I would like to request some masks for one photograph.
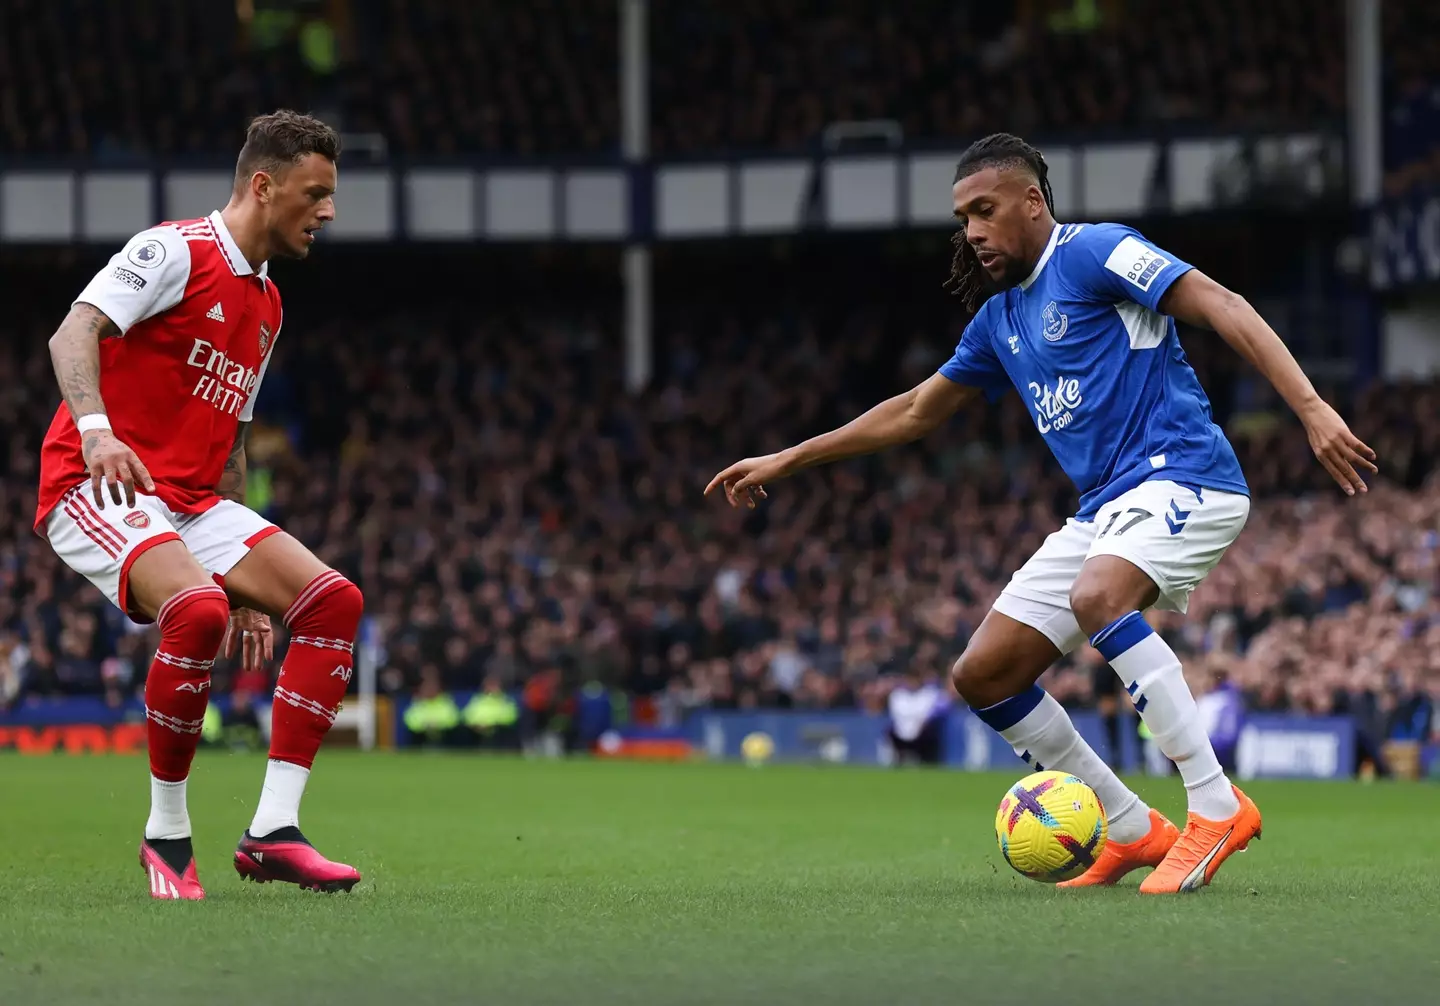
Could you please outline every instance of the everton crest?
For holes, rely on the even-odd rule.
[[[1051,300],[1042,311],[1042,334],[1045,340],[1051,342],[1058,342],[1063,338],[1068,329],[1068,317],[1060,311],[1056,303]]]

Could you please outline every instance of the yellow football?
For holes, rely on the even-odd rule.
[[[1001,853],[1013,869],[1029,878],[1050,883],[1072,879],[1084,873],[1101,853],[1107,840],[1107,819],[1097,794],[1078,777],[1058,771],[1043,771],[1029,775],[1012,786],[1000,803],[996,819],[996,834]]]
[[[741,745],[742,758],[750,767],[758,767],[768,762],[773,755],[775,746],[773,740],[768,734],[761,732],[753,732],[746,735],[743,739]]]

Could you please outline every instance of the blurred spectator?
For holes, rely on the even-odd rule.
[[[887,700],[888,714],[888,737],[899,765],[914,761],[927,765],[939,764],[942,755],[945,715],[950,705],[948,694],[933,678],[926,681],[917,670],[910,668],[891,690]]]
[[[29,659],[29,651],[14,632],[7,630],[0,630],[0,710],[8,709],[20,693],[24,682],[23,673]]]
[[[566,729],[569,724],[563,710],[564,702],[560,672],[556,666],[549,664],[538,669],[525,684],[522,695],[522,742],[528,751],[556,755],[563,751]]]
[[[223,707],[213,700],[207,705],[202,728],[202,744],[208,747],[242,751],[256,751],[265,749],[265,739],[256,702],[257,696],[242,682],[238,681]]]
[[[1244,699],[1238,688],[1231,682],[1225,669],[1217,665],[1209,674],[1209,680],[1204,680],[1204,672],[1189,675],[1201,719],[1221,765],[1227,773],[1234,774],[1236,770],[1236,756],[1244,720]]]
[[[482,690],[474,695],[465,706],[462,715],[465,726],[472,732],[472,742],[484,748],[507,749],[519,747],[518,723],[519,719],[519,707],[513,698],[505,692],[497,675],[490,675],[485,681]]]
[[[1133,712],[1133,704],[1121,698],[1125,690],[1120,678],[1098,652],[1087,647],[1075,656],[1076,663],[1081,672],[1076,680],[1083,680],[1084,672],[1088,671],[1091,691],[1090,697],[1101,719],[1106,743],[1101,755],[1113,768],[1122,764],[1122,735],[1128,714]]]
[[[433,747],[450,746],[456,742],[461,719],[460,710],[453,697],[443,689],[440,673],[434,665],[426,665],[421,672],[420,681],[404,713],[404,724],[417,746]]]

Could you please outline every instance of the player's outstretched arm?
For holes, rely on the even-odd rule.
[[[1178,278],[1165,293],[1160,305],[1162,312],[1188,324],[1214,330],[1269,381],[1304,424],[1312,449],[1322,464],[1348,495],[1368,491],[1359,469],[1376,473],[1375,452],[1357,438],[1334,409],[1321,398],[1281,339],[1244,298],[1193,269]]]
[[[767,495],[763,484],[787,477],[806,468],[874,453],[886,448],[920,439],[939,427],[964,405],[979,396],[980,389],[959,384],[937,373],[916,387],[877,405],[846,425],[775,454],[745,459],[732,465],[715,476],[705,488],[706,496],[723,485],[729,504],[738,506],[743,502],[752,508]]]
[[[102,510],[105,504],[101,488],[102,478],[109,488],[111,497],[118,506],[123,500],[126,506],[134,506],[135,486],[137,482],[148,492],[154,492],[153,482],[144,465],[132,451],[115,437],[110,428],[100,390],[99,342],[121,333],[118,326],[101,310],[87,303],[76,302],[49,342],[53,364],[61,392],[81,435],[83,455],[91,475],[93,496]]]

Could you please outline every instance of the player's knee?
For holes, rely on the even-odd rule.
[[[219,587],[208,587],[182,591],[163,607],[160,618],[162,634],[183,634],[192,645],[204,649],[212,644],[217,651],[229,626],[230,608],[228,598]]]
[[[1121,616],[1135,609],[1134,601],[1122,591],[1114,589],[1101,577],[1089,577],[1082,575],[1073,583],[1069,596],[1070,606],[1078,624],[1085,633],[1092,636]]]
[[[191,617],[194,623],[195,631],[209,639],[213,639],[218,648],[228,628],[230,617],[230,606],[227,598],[220,595],[208,595],[203,602],[195,605]]]
[[[1093,636],[1117,619],[1134,611],[1147,609],[1159,599],[1160,590],[1149,574],[1130,561],[1116,556],[1102,555],[1087,560],[1071,588],[1069,595],[1070,607],[1081,629],[1088,635]]]
[[[951,670],[951,681],[957,693],[972,708],[986,708],[1014,695],[1014,687],[1008,682],[1004,663],[994,651],[988,651],[969,646],[955,662]]]
[[[346,580],[343,586],[336,590],[327,598],[338,617],[342,617],[348,621],[353,621],[357,626],[363,614],[364,606],[364,600],[362,592],[353,582]]]
[[[353,635],[358,628],[364,609],[364,598],[359,588],[351,581],[344,579],[328,592],[313,606],[315,616],[323,620],[331,632]]]

